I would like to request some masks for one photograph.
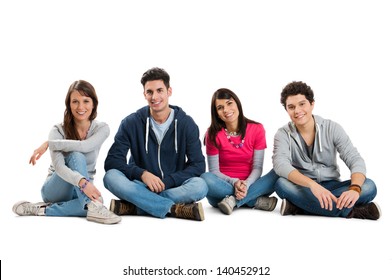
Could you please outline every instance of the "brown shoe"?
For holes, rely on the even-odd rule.
[[[137,215],[137,209],[135,205],[125,200],[118,200],[112,199],[110,205],[110,211],[118,215]]]
[[[199,203],[181,204],[174,204],[171,209],[171,216],[173,217],[187,219],[199,221],[203,221],[204,219],[204,211],[202,205],[202,203],[198,202]]]
[[[354,206],[347,218],[352,218],[365,219],[376,220],[380,218],[381,216],[381,210],[379,206],[374,202],[372,202],[365,205],[359,206]]]
[[[302,210],[296,206],[286,199],[283,199],[282,202],[280,212],[282,216],[288,215],[292,215],[301,214],[302,212]]]

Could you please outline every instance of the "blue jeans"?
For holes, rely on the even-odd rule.
[[[239,207],[245,205],[249,207],[254,207],[256,201],[259,196],[267,196],[271,195],[274,191],[274,186],[277,179],[279,178],[273,170],[271,171],[254,182],[248,189],[247,196],[241,200],[236,200],[236,206]],[[234,195],[234,187],[229,183],[219,178],[215,174],[208,172],[205,173],[200,176],[207,182],[208,188],[207,200],[213,207],[217,207],[218,203],[227,196]]]
[[[317,215],[335,217],[347,217],[350,212],[351,212],[352,208],[344,208],[340,210],[336,208],[336,204],[333,201],[333,211],[322,209],[318,200],[311,191],[310,188],[299,186],[284,178],[279,178],[276,184],[276,192],[281,199],[286,199],[304,211],[304,214]],[[356,206],[367,204],[373,200],[377,193],[376,184],[370,179],[366,179],[362,186],[362,190],[360,196],[355,205]],[[319,183],[322,186],[330,191],[334,196],[339,197],[344,192],[348,190],[352,180],[341,181],[332,180]]]
[[[130,202],[136,206],[138,215],[143,215],[147,214],[155,217],[164,218],[174,204],[181,203],[191,203],[203,199],[206,195],[208,191],[206,183],[200,177],[193,177],[183,182],[182,186],[167,189],[159,193],[155,193],[149,190],[147,186],[142,182],[138,180],[129,180],[120,170],[112,169],[107,171],[103,179],[105,187],[116,196],[121,199]]]
[[[71,184],[62,179],[55,171],[54,173],[48,176],[41,190],[41,194],[44,202],[51,203],[51,205],[47,206],[45,214],[48,216],[75,216],[86,217],[87,211],[85,206],[91,201],[84,193],[80,191],[79,187]],[[73,152],[64,158],[66,166],[73,170],[78,172],[86,178],[88,178],[87,165],[85,157],[81,152]]]

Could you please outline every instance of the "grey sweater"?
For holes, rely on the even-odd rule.
[[[343,128],[337,123],[315,115],[314,117],[316,124],[316,131],[313,154],[312,158],[309,157],[302,147],[300,136],[294,124],[291,122],[279,129],[275,135],[274,139],[273,160],[273,167],[276,173],[281,177],[288,178],[289,173],[296,169],[304,175],[318,182],[330,180],[339,180],[340,176],[340,171],[337,162],[337,152],[349,169],[351,173],[363,173],[366,177],[366,166],[364,161],[357,150],[353,145]]]
[[[65,138],[62,124],[58,124],[53,127],[49,134],[49,146],[52,162],[49,169],[49,176],[55,172],[64,180],[76,186],[83,177],[80,173],[72,170],[65,165],[65,156],[70,152],[79,152],[84,154],[86,158],[88,175],[92,181],[96,172],[95,167],[100,148],[109,135],[110,131],[109,127],[106,123],[93,120],[89,129],[86,140],[81,141],[77,140],[66,140]]]

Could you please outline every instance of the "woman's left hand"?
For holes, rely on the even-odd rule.
[[[83,191],[91,200],[95,201],[99,201],[101,194],[99,190],[95,187],[95,185],[90,182],[88,182],[84,188]]]

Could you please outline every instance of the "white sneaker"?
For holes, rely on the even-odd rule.
[[[34,203],[33,203],[26,201],[20,201],[14,204],[12,209],[14,213],[20,216],[44,216],[45,214],[45,207],[50,204],[42,202]]]
[[[117,223],[121,221],[121,217],[108,210],[102,203],[94,201],[92,201],[86,205],[88,210],[87,213],[87,220],[99,223],[106,224],[113,224]]]
[[[236,204],[236,200],[234,196],[226,196],[223,200],[218,203],[218,206],[222,213],[227,214],[225,215],[229,215],[232,213],[234,208]]]

